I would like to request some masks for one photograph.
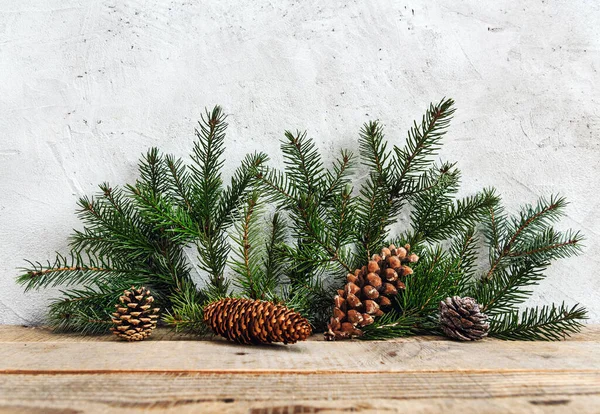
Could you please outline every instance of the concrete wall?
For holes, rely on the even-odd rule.
[[[600,163],[600,7],[598,1],[383,1],[165,1],[2,0],[0,10],[0,323],[20,324],[38,322],[54,290],[24,294],[13,280],[25,258],[42,260],[65,248],[70,229],[79,225],[74,213],[77,196],[94,193],[99,182],[126,183],[136,178],[136,159],[151,145],[179,155],[188,154],[194,126],[204,107],[221,103],[230,115],[227,157],[230,168],[249,151],[266,149],[278,164],[282,161],[276,147],[284,129],[307,129],[327,154],[342,147],[356,148],[357,132],[364,121],[377,117],[387,125],[387,138],[401,143],[412,119],[419,117],[430,101],[453,96],[459,109],[443,150],[443,159],[456,160],[463,171],[465,195],[485,186],[496,186],[512,212],[522,202],[534,202],[538,196],[561,192],[572,202],[562,226],[581,229],[587,237],[585,256],[557,263],[532,298],[534,305],[554,301],[580,302],[589,307],[592,321],[600,322],[600,280],[597,269],[600,255],[599,181]]]

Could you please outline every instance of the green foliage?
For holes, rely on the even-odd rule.
[[[360,337],[361,339],[372,340],[382,340],[415,335],[418,331],[418,326],[422,323],[421,318],[413,316],[410,313],[393,310],[378,318],[374,323],[363,328],[364,336]]]
[[[359,143],[362,162],[369,170],[369,177],[360,189],[358,228],[356,234],[356,240],[359,251],[358,256],[360,261],[365,261],[382,246],[389,235],[389,226],[395,222],[400,210],[407,201],[430,189],[434,182],[428,182],[434,177],[428,177],[427,172],[432,166],[433,159],[437,155],[455,109],[453,99],[444,99],[437,104],[432,104],[423,117],[419,125],[416,121],[409,131],[404,147],[393,146],[393,152],[387,151],[387,143],[384,139],[383,127],[377,120],[364,124],[360,134]]]
[[[457,267],[457,263],[453,257],[440,246],[426,247],[421,253],[421,260],[413,268],[415,272],[405,278],[406,290],[397,298],[403,313],[426,316],[436,313],[439,302],[445,298],[459,293],[461,286],[462,274]]]
[[[27,272],[17,277],[17,282],[25,286],[26,291],[32,289],[50,287],[54,287],[62,285],[68,286],[70,285],[92,283],[96,281],[100,282],[113,277],[121,277],[134,276],[133,272],[127,269],[121,269],[113,268],[107,260],[101,258],[88,257],[84,257],[80,254],[74,252],[67,257],[57,253],[56,257],[53,262],[48,261],[46,264],[28,261],[29,267],[22,269]]]
[[[287,296],[298,299],[302,295],[305,299],[302,308],[310,309],[309,319],[314,322],[317,329],[324,327],[329,309],[333,290],[325,286],[324,281],[326,275],[334,275],[338,277],[351,270],[352,251],[347,248],[354,234],[355,203],[351,196],[350,175],[354,166],[352,153],[343,150],[330,168],[325,168],[313,140],[307,138],[307,134],[299,132],[295,134],[287,131],[281,146],[286,168],[283,172],[264,166],[255,171],[259,188],[265,195],[267,200],[273,203],[285,213],[285,219],[289,224],[292,242],[282,242],[277,250],[282,263],[286,263],[283,279]]]
[[[578,331],[582,325],[581,321],[586,318],[586,310],[578,304],[572,307],[552,305],[535,308],[519,309],[532,293],[531,287],[536,285],[545,278],[545,272],[553,260],[578,254],[581,250],[582,235],[574,231],[558,232],[552,226],[564,213],[566,203],[563,197],[553,197],[548,200],[541,198],[535,206],[525,205],[516,216],[510,217],[505,213],[499,199],[495,199],[493,206],[489,208],[481,223],[488,253],[489,265],[481,270],[476,266],[478,253],[475,229],[472,227],[459,237],[454,237],[451,246],[446,250],[439,245],[422,251],[422,258],[406,281],[407,289],[398,296],[395,306],[399,315],[408,314],[421,317],[421,321],[412,330],[437,334],[436,305],[447,296],[470,296],[477,299],[483,312],[490,317],[490,336],[506,339],[523,340],[556,340]]]
[[[409,334],[423,333],[430,334],[441,334],[439,329],[437,316],[439,303],[448,296],[461,295],[470,286],[471,280],[476,271],[477,251],[477,239],[474,227],[470,227],[458,234],[447,247],[437,244],[422,247],[420,261],[413,266],[414,273],[405,278],[406,289],[397,296],[393,304],[394,310],[385,315],[385,319],[379,318],[365,333],[365,339],[372,339],[397,336],[396,332],[401,333],[395,325],[396,317],[402,327],[407,319],[411,322]]]
[[[94,287],[75,288],[61,291],[62,298],[54,300],[51,304],[48,319],[57,331],[76,331],[86,334],[97,334],[105,332],[111,325],[111,314],[114,310],[114,306],[125,289],[129,288],[133,284],[123,279],[118,285],[114,283],[108,284],[97,282]]]
[[[423,243],[440,242],[461,234],[466,230],[472,227],[485,217],[485,211],[497,203],[498,199],[493,189],[485,189],[481,193],[455,201],[454,196],[458,190],[459,179],[459,172],[450,165],[443,165],[440,169],[425,174],[424,183],[420,185],[423,189],[416,194],[412,200],[413,210],[411,216],[412,228],[404,238],[413,246],[418,246]]]
[[[583,325],[581,321],[587,318],[587,313],[584,308],[579,305],[568,308],[563,304],[559,306],[554,305],[532,308],[528,308],[521,312],[515,310],[492,318],[490,335],[501,339],[512,340],[546,341],[551,340],[559,340],[579,331]]]
[[[401,245],[409,242],[415,250],[424,252],[424,259],[416,270],[414,279],[398,302],[396,314],[402,317],[412,312],[418,319],[436,312],[439,301],[448,295],[465,289],[467,273],[472,274],[474,265],[474,227],[499,200],[493,190],[485,190],[471,197],[456,200],[460,174],[453,164],[434,165],[435,159],[454,110],[453,100],[443,100],[429,108],[421,122],[413,125],[403,146],[394,146],[390,151],[381,123],[374,121],[364,124],[359,136],[360,161],[368,176],[355,192],[352,186],[353,157],[347,152],[329,168],[324,165],[313,141],[304,133],[286,133],[282,146],[286,167],[282,172],[265,166],[256,172],[260,188],[291,221],[293,243],[283,248],[291,265],[287,268],[293,286],[311,285],[326,298],[335,294],[323,281],[334,281],[332,287],[341,286],[344,275],[365,264],[372,254],[379,251],[389,237],[390,229],[406,206],[410,212],[410,223],[396,241]],[[451,241],[454,250],[447,252],[433,243]],[[330,314],[322,312],[324,318],[317,325],[324,326]],[[326,309],[331,307],[330,300],[321,302]],[[317,294],[313,292],[312,297],[317,301]],[[467,237],[463,244],[457,244]]]
[[[164,321],[179,331],[198,334],[207,333],[202,314],[205,304],[232,295],[284,303],[309,318],[316,331],[324,329],[331,315],[332,299],[347,273],[361,267],[386,244],[408,245],[421,257],[405,280],[406,288],[393,300],[393,310],[364,328],[365,339],[384,339],[421,333],[439,334],[438,303],[452,295],[475,297],[490,318],[490,335],[505,339],[554,340],[577,331],[586,315],[582,306],[551,306],[520,310],[552,261],[580,253],[582,237],[577,231],[557,232],[552,226],[564,213],[566,203],[563,197],[542,198],[513,217],[506,214],[494,189],[485,189],[468,197],[458,198],[461,174],[455,164],[436,160],[455,109],[452,99],[430,105],[422,119],[412,125],[404,142],[389,146],[380,121],[365,122],[358,136],[358,157],[345,149],[330,163],[324,162],[315,141],[304,132],[285,132],[281,145],[285,167],[281,170],[265,165],[269,158],[264,153],[247,154],[226,186],[223,180],[226,118],[219,106],[206,112],[198,124],[190,163],[152,148],[140,161],[138,181],[120,188],[103,183],[97,196],[80,198],[78,214],[84,226],[71,237],[71,251],[46,264],[32,263],[17,280],[28,289],[63,286],[62,296],[50,305],[49,321],[58,329],[92,333],[105,332],[115,299],[130,285],[147,285],[165,312]],[[484,269],[479,265],[483,244],[490,263]],[[201,288],[195,282],[197,270],[205,283]],[[189,258],[191,248],[195,248],[197,258]]]
[[[233,175],[228,186],[223,185],[221,171],[224,161],[224,141],[227,124],[219,106],[203,116],[196,131],[197,140],[194,144],[191,163],[187,165],[180,159],[170,155],[164,156],[154,147],[140,160],[139,170],[140,178],[132,185],[126,185],[123,189],[104,184],[100,185],[101,192],[94,198],[82,197],[79,201],[78,214],[84,226],[82,230],[75,230],[71,240],[71,252],[65,256],[58,254],[54,262],[46,265],[32,263],[17,280],[28,289],[38,289],[53,286],[82,286],[63,291],[63,297],[50,304],[49,322],[58,329],[79,331],[85,333],[106,331],[110,325],[108,321],[116,300],[125,288],[135,285],[144,285],[151,289],[161,307],[170,311],[167,320],[178,321],[177,327],[193,331],[201,331],[201,309],[205,298],[228,295],[230,286],[224,274],[229,252],[227,229],[238,216],[238,207],[251,189],[254,169],[267,160],[264,154],[249,154]],[[198,256],[196,265],[207,274],[208,282],[206,289],[198,290],[192,279],[190,262],[185,249],[195,245]]]
[[[195,284],[187,282],[171,296],[171,308],[166,310],[166,314],[163,318],[164,322],[175,329],[176,332],[181,332],[191,334],[208,334],[208,329],[203,320],[203,309],[204,305],[218,299],[218,296],[211,295],[211,289],[198,290]]]
[[[276,284],[272,280],[265,277],[265,273],[262,267],[262,251],[266,244],[261,239],[262,233],[257,221],[260,216],[258,201],[258,193],[254,192],[248,199],[244,207],[242,217],[236,228],[238,234],[232,238],[238,248],[234,252],[234,257],[231,261],[231,267],[238,275],[233,284],[239,288],[244,295],[251,299],[264,299],[264,293],[269,291],[268,287],[261,282],[269,283],[269,287],[274,288]]]
[[[578,330],[581,325],[578,321],[586,317],[585,309],[577,305],[568,310],[564,306],[558,307],[554,305],[519,311],[519,307],[529,298],[532,292],[530,287],[536,285],[545,278],[545,272],[553,260],[580,254],[583,238],[579,232],[568,231],[564,232],[557,231],[551,226],[561,218],[567,204],[564,198],[552,196],[549,200],[541,198],[535,206],[525,205],[515,217],[508,217],[499,202],[489,210],[484,230],[489,252],[489,267],[481,278],[471,288],[468,293],[479,301],[482,311],[491,316],[491,335],[507,339],[553,340]]]
[[[281,280],[286,271],[286,263],[281,256],[281,247],[284,243],[286,239],[286,225],[280,213],[276,211],[272,217],[269,229],[268,237],[265,244],[264,256],[262,260],[264,271],[264,279],[263,288],[265,292],[276,292],[278,287],[281,287]]]
[[[235,225],[235,233],[231,237],[236,247],[230,263],[231,268],[234,272],[233,283],[237,288],[240,295],[247,298],[280,302],[286,302],[289,296],[285,291],[287,283],[284,279],[287,264],[281,250],[286,238],[286,226],[279,212],[274,213],[269,221],[265,220],[264,205],[260,202],[258,191],[254,191],[248,198],[242,212],[241,218]]]

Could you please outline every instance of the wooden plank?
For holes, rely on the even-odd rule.
[[[600,373],[580,372],[556,373],[538,371],[523,373],[410,373],[402,375],[386,373],[371,375],[349,374],[234,374],[212,374],[186,373],[182,374],[18,375],[0,375],[0,411],[47,412],[66,410],[73,412],[189,412],[272,413],[347,412],[403,412],[407,410],[431,413],[451,409],[473,409],[477,412],[565,412],[595,412],[600,403]]]
[[[184,340],[190,337],[173,336],[167,331],[159,331],[152,341],[129,343],[115,341],[111,336],[93,337],[55,335],[44,329],[0,326],[0,343],[4,358],[0,359],[0,413],[161,412],[199,412],[271,414],[346,412],[375,413],[415,412],[432,413],[451,410],[470,410],[489,413],[512,412],[542,413],[551,412],[597,412],[600,405],[600,329],[595,325],[572,340],[561,342],[508,342],[489,339],[474,343],[460,343],[434,337],[368,342],[355,341],[334,343],[311,341],[289,346],[241,346],[217,339],[210,341]]]
[[[474,343],[460,343],[451,341],[405,342],[307,342],[290,346],[278,345],[249,347],[218,341],[162,341],[134,343],[118,342],[53,342],[31,343],[1,343],[4,357],[0,361],[0,373],[15,372],[89,372],[122,371],[219,372],[229,371],[292,372],[312,372],[335,371],[353,372],[410,371],[532,370],[541,369],[566,370],[600,370],[600,359],[599,344],[592,342],[509,342],[487,340]]]
[[[44,400],[13,403],[0,400],[0,414],[65,414],[98,413],[106,414],[141,413],[210,414],[322,414],[345,413],[374,414],[404,414],[409,413],[432,414],[463,412],[494,414],[518,413],[535,414],[563,414],[568,413],[587,414],[597,414],[598,399],[594,397],[582,396],[575,398],[558,396],[549,398],[525,397],[474,399],[470,400],[464,399],[377,400],[368,398],[362,401],[346,400],[340,401],[318,400],[297,400],[285,402],[257,401],[248,402],[230,399],[226,402],[200,402],[192,400],[180,401],[168,401],[142,407],[92,401],[75,403],[62,400]],[[132,401],[143,397],[131,397]]]

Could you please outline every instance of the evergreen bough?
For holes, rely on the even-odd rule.
[[[140,179],[120,189],[103,183],[96,198],[81,197],[78,213],[85,227],[71,235],[71,251],[46,264],[32,263],[17,280],[28,289],[62,286],[62,297],[51,303],[48,322],[57,329],[99,334],[109,329],[112,307],[125,288],[138,284],[150,288],[161,308],[168,310],[162,320],[176,329],[199,334],[207,332],[202,316],[204,305],[223,297],[237,296],[283,303],[306,316],[317,330],[323,330],[330,316],[334,291],[342,285],[346,274],[365,264],[382,246],[408,244],[421,257],[389,312],[364,329],[366,339],[383,339],[422,333],[441,334],[438,321],[438,302],[452,295],[475,297],[490,323],[489,335],[504,339],[531,340],[556,340],[579,330],[587,313],[582,306],[551,305],[533,308],[521,308],[553,260],[579,254],[583,237],[577,231],[557,232],[552,226],[564,213],[567,202],[561,197],[541,198],[535,206],[525,206],[515,217],[504,213],[500,198],[492,188],[457,200],[461,174],[454,163],[435,163],[455,108],[451,98],[430,106],[421,120],[414,123],[403,146],[388,146],[380,121],[366,122],[360,131],[358,157],[344,149],[331,165],[325,165],[314,141],[304,132],[285,132],[281,147],[284,157],[284,170],[267,167],[268,156],[260,152],[246,156],[226,187],[221,176],[227,124],[220,106],[202,116],[189,163],[151,148],[139,163]],[[355,188],[357,169],[367,172],[367,178]],[[481,266],[482,242],[488,251],[488,265]],[[196,272],[204,278],[204,286],[196,283]],[[190,247],[195,247],[196,259],[190,259]],[[394,227],[402,228],[396,235],[389,234]]]

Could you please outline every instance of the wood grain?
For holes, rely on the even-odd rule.
[[[289,346],[280,345],[248,347],[224,342],[194,341],[146,341],[138,343],[114,342],[74,342],[2,343],[3,354],[12,357],[0,359],[0,373],[19,372],[60,372],[97,372],[121,370],[128,371],[212,372],[325,372],[332,371],[355,372],[374,372],[441,371],[571,369],[583,370],[600,368],[599,344],[592,342],[505,342],[488,340],[472,343],[462,343],[450,341],[402,342],[307,342]]]
[[[0,362],[0,413],[165,412],[204,412],[266,414],[319,413],[338,412],[383,413],[408,412],[434,413],[467,409],[489,413],[512,412],[542,413],[551,412],[600,412],[600,327],[592,326],[572,340],[560,342],[508,342],[489,340],[473,343],[460,343],[437,338],[412,338],[395,341],[362,342],[358,341],[335,343],[311,341],[289,346],[280,345],[253,347],[231,344],[220,340],[195,341],[163,331],[152,340],[133,344],[115,341],[109,336],[100,338],[56,335],[42,329],[0,326],[0,343],[5,357]]]
[[[214,374],[187,373],[169,374],[122,374],[0,375],[0,406],[50,407],[91,408],[95,410],[157,411],[189,409],[204,412],[210,408],[227,412],[318,412],[322,409],[355,410],[363,413],[378,408],[393,412],[410,407],[420,407],[425,412],[433,412],[443,406],[460,407],[466,405],[477,407],[482,412],[495,412],[492,408],[513,410],[515,400],[531,413],[537,408],[574,408],[580,398],[585,397],[588,402],[600,403],[600,372],[553,372],[533,371],[525,373],[406,373],[401,375],[386,373],[374,375],[350,374]]]
[[[99,335],[83,335],[71,333],[56,333],[47,327],[8,325],[0,325],[0,342],[96,342],[114,342],[119,340],[112,335],[101,334]],[[198,337],[173,332],[172,330],[164,328],[157,328],[150,339],[155,341],[166,340],[173,341],[184,340],[182,341],[196,340]]]

